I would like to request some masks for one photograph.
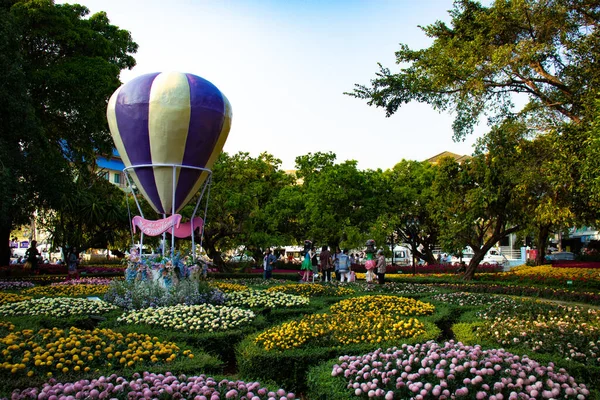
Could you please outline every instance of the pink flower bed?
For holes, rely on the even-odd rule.
[[[11,400],[27,399],[50,400],[99,399],[121,398],[138,399],[164,398],[206,400],[235,399],[260,400],[265,399],[291,400],[297,398],[293,393],[289,393],[282,389],[271,391],[256,382],[250,382],[222,380],[218,381],[204,375],[189,377],[182,375],[177,377],[170,373],[160,374],[145,372],[141,375],[136,373],[131,381],[113,374],[112,376],[90,380],[82,380],[72,383],[58,383],[53,378],[41,388],[30,388],[22,390],[15,390],[11,395]]]
[[[568,268],[577,268],[600,269],[600,262],[582,261],[557,260],[559,261],[552,261],[551,263],[553,267]]]
[[[578,383],[563,369],[556,369],[552,363],[544,366],[524,356],[520,357],[501,349],[484,350],[478,346],[465,346],[461,343],[447,342],[441,345],[431,341],[423,344],[407,345],[385,351],[380,349],[362,356],[343,356],[339,358],[340,364],[333,365],[332,376],[344,380],[349,391],[359,397],[394,399],[470,399],[511,400],[535,398],[563,398],[582,399],[589,395],[589,390],[583,385]]]
[[[111,278],[90,278],[86,277],[82,278],[67,280],[65,281],[52,283],[51,286],[76,285],[81,284],[104,285],[109,285],[114,280]]]

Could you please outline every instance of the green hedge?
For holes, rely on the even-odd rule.
[[[380,347],[386,348],[400,345],[404,343],[416,343],[433,339],[439,336],[440,331],[432,322],[422,321],[425,325],[426,333],[414,339],[407,339],[401,343],[395,343],[389,342],[378,345],[370,344],[351,345],[340,347],[304,347],[283,351],[266,351],[255,344],[254,340],[258,334],[254,334],[246,338],[236,346],[236,358],[238,366],[238,373],[242,379],[253,379],[260,380],[269,379],[275,381],[287,390],[298,392],[303,392],[307,390],[307,375],[308,369],[334,357],[346,354],[360,354],[374,350]]]
[[[482,327],[486,324],[483,322],[463,322],[452,325],[452,330],[455,336],[455,340],[458,342],[462,342],[463,344],[468,345],[482,344],[480,339],[475,334],[475,330],[480,327]]]
[[[346,387],[344,380],[337,378],[331,376],[334,363],[338,363],[338,359],[336,358],[312,367],[309,370],[307,376],[307,385],[306,398],[313,400],[346,400],[354,394]]]

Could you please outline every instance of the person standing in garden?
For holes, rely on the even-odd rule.
[[[38,259],[40,254],[37,248],[37,241],[33,239],[30,246],[27,250],[25,254],[26,261],[25,268],[30,268],[32,272],[36,274],[39,273],[38,268]]]
[[[313,251],[314,250],[310,249],[305,253],[304,259],[302,263],[301,270],[304,271],[303,274],[302,281],[307,282],[309,281],[310,273],[312,269],[312,262],[311,260],[313,256]]]
[[[339,257],[341,253],[341,251],[339,247],[337,247],[334,254],[332,256],[332,260],[333,268],[335,272],[335,276],[336,280],[340,281],[341,280],[341,276],[339,270]]]
[[[378,283],[380,284],[384,284],[385,282],[386,263],[385,258],[384,251],[380,249],[377,253],[378,259],[377,257],[376,271],[378,279]]]
[[[74,245],[70,251],[67,258],[68,266],[68,276],[69,280],[73,279],[77,279],[78,277],[77,267],[79,262],[79,258],[78,256],[77,249]]]
[[[264,278],[265,280],[270,279],[271,279],[272,275],[272,271],[274,267],[274,263],[276,262],[276,258],[271,252],[270,248],[266,248],[265,255],[263,260]]]
[[[319,269],[319,261],[317,253],[316,255],[316,250],[314,246],[311,249],[312,256],[311,257],[311,262],[313,277],[313,283],[315,279],[315,277],[318,277]]]
[[[322,249],[319,258],[321,269],[323,282],[331,281],[331,255],[326,245],[322,247]]]
[[[337,274],[340,275],[340,283],[345,281],[350,282],[350,258],[347,254],[347,250],[343,250],[338,256],[338,267]]]

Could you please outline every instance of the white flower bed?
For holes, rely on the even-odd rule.
[[[235,307],[221,306],[217,306],[209,304],[191,305],[178,305],[166,307],[150,308],[134,311],[129,311],[118,318],[118,322],[133,324],[146,324],[174,330],[216,332],[228,330],[241,327],[251,322],[256,315],[251,311]]]
[[[281,292],[271,292],[252,290],[247,291],[243,291],[228,293],[226,304],[236,306],[255,308],[274,308],[289,307],[304,306],[309,304],[310,300],[308,297],[289,294]]]
[[[478,306],[499,303],[506,305],[506,307],[516,305],[515,301],[508,297],[488,294],[476,293],[456,292],[454,293],[441,293],[432,297],[434,300],[451,304],[463,306]]]
[[[101,300],[90,300],[83,298],[54,298],[42,297],[44,298],[34,299],[1,305],[0,308],[0,315],[5,316],[26,316],[45,315],[55,317],[66,317],[74,315],[81,315],[100,314],[118,309],[116,306]]]

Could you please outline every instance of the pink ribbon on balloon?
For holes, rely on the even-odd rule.
[[[140,228],[143,233],[149,236],[157,236],[171,229],[175,226],[175,229],[179,228],[182,216],[178,214],[173,214],[173,215],[164,219],[156,220],[146,220],[140,216],[136,216],[132,219],[133,229],[133,233],[136,233],[136,226]]]
[[[180,238],[186,238],[192,236],[192,221],[188,222],[182,223],[177,227],[175,228],[174,233],[175,237]],[[202,228],[203,224],[203,220],[200,216],[193,219],[193,231],[198,230]],[[167,233],[171,233],[170,229]]]

